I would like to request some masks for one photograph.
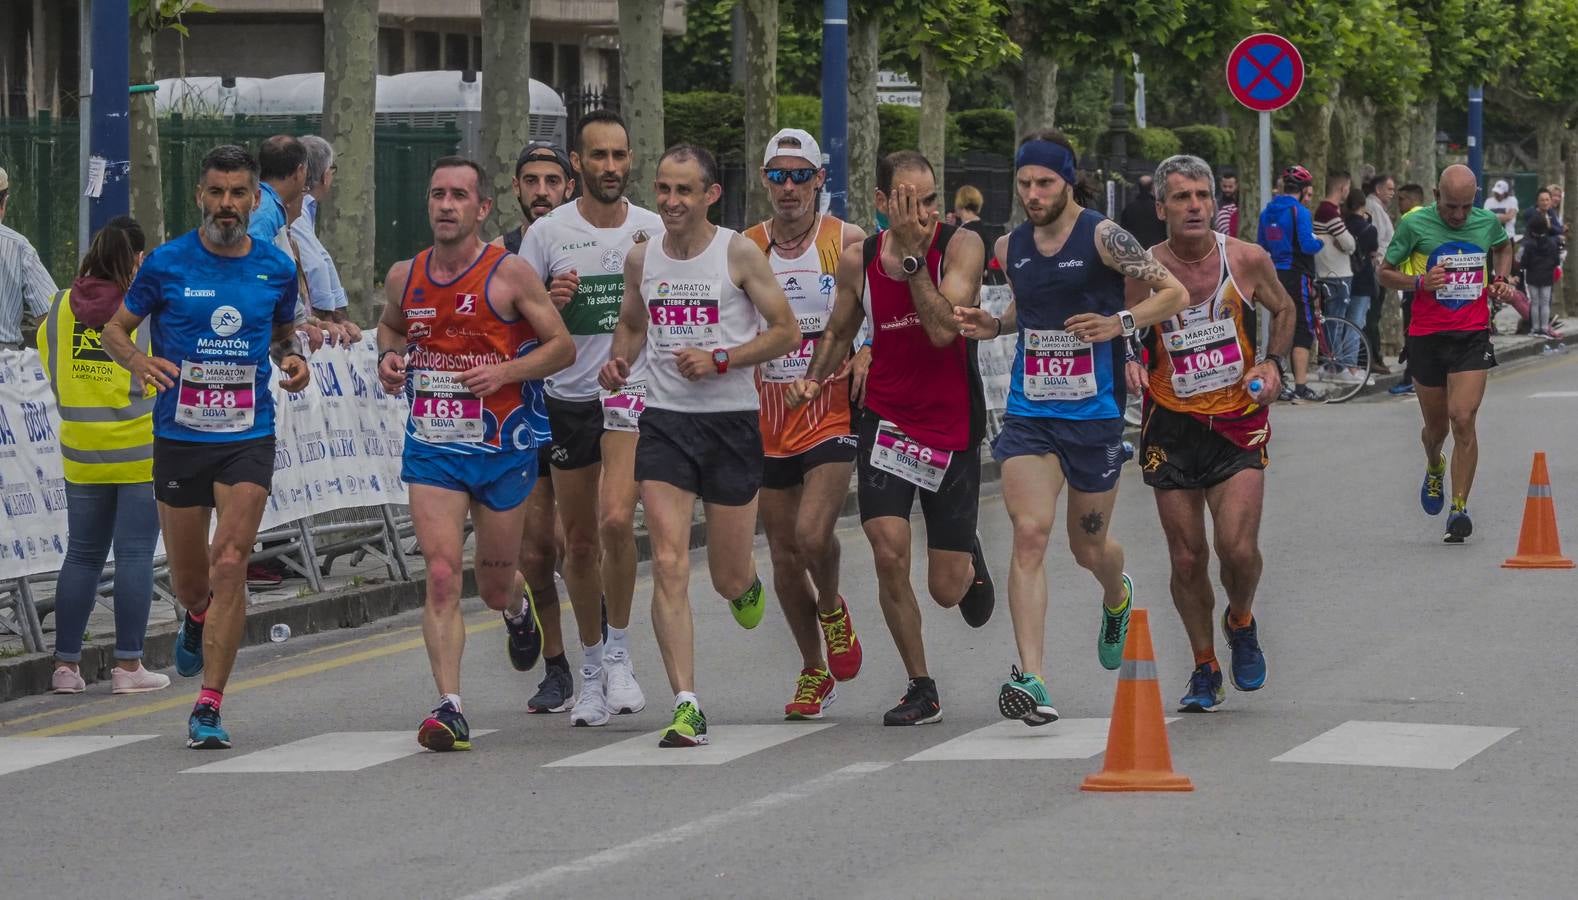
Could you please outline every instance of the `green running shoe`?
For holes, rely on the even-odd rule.
[[[1098,657],[1102,666],[1110,671],[1120,668],[1133,602],[1133,584],[1131,578],[1125,573],[1123,577],[1125,596],[1123,608],[1120,612],[1114,613],[1102,604],[1102,626],[1098,636]]]
[[[658,746],[665,748],[684,748],[700,746],[708,744],[706,719],[695,703],[687,701],[676,706],[671,724],[664,732]]]
[[[1021,673],[1015,665],[1011,670],[1010,677],[1000,689],[998,703],[1000,711],[1005,718],[1020,720],[1031,726],[1042,726],[1058,720],[1058,713],[1051,703],[1045,682],[1038,675]]]
[[[754,629],[762,621],[765,612],[764,591],[762,583],[758,577],[745,594],[729,603],[732,614],[739,625],[747,629]]]

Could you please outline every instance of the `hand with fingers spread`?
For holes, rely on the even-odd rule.
[[[999,319],[983,308],[979,307],[955,307],[953,311],[954,318],[959,327],[960,334],[966,338],[979,341],[990,340],[1000,336],[1001,324]]]
[[[127,368],[134,378],[145,384],[152,384],[159,393],[173,388],[181,377],[181,368],[169,360],[139,353],[128,362]]]

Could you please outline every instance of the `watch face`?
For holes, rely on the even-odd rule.
[[[726,351],[721,349],[718,349],[713,352],[712,356],[715,363],[721,365],[727,362],[729,357]]]

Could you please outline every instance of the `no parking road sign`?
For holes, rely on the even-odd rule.
[[[1261,33],[1247,37],[1238,43],[1229,55],[1226,68],[1227,85],[1234,98],[1251,110],[1266,113],[1279,109],[1291,102],[1298,94],[1304,81],[1305,69],[1301,55],[1293,44],[1278,34]]]

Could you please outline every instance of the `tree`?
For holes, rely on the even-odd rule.
[[[1568,223],[1578,220],[1578,131],[1573,127],[1578,114],[1578,71],[1570,63],[1578,54],[1578,6],[1566,0],[1528,0],[1518,20],[1521,35],[1508,42],[1524,47],[1517,66],[1496,92],[1515,105],[1523,115],[1533,114],[1539,146],[1541,179],[1553,179],[1565,183],[1563,220]],[[1559,282],[1561,314],[1569,316],[1578,305],[1578,291],[1571,276]]]
[[[629,128],[631,145],[635,152],[629,191],[630,200],[642,206],[652,207],[656,166],[663,144],[663,96],[661,41],[653,38],[661,33],[664,0],[620,0],[618,5],[620,97],[622,114]]]
[[[320,238],[338,267],[347,294],[351,318],[364,323],[372,323],[381,304],[373,289],[379,274],[374,271],[376,224],[374,212],[374,138],[378,19],[378,0],[338,0],[324,6],[324,55],[325,65],[322,135],[337,151],[334,190],[320,212]]]
[[[742,0],[744,16],[746,75],[745,79],[744,140],[746,203],[746,217],[748,221],[759,221],[771,216],[771,199],[751,165],[776,130],[778,98],[777,62],[779,22],[779,0]]]
[[[482,89],[481,104],[480,163],[489,175],[494,203],[485,231],[490,236],[518,228],[523,218],[518,204],[510,200],[515,161],[529,137],[529,117],[523,114],[521,92],[530,82],[530,54],[522,50],[530,47],[531,0],[482,0]]]
[[[850,3],[848,99],[848,216],[850,221],[869,231],[875,229],[874,189],[880,133],[877,104],[877,77],[880,53],[881,12],[877,0]]]
[[[143,228],[150,248],[164,243],[163,183],[159,149],[159,137],[155,92],[144,92],[131,95],[129,120],[131,141],[130,210]],[[212,12],[215,8],[198,0],[133,0],[131,7],[130,73],[134,84],[152,85],[156,79],[155,41],[159,32],[168,29],[175,32],[184,40],[190,34],[182,18],[187,14]]]

